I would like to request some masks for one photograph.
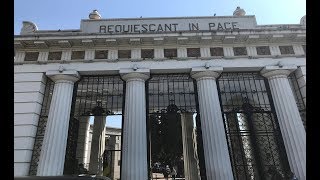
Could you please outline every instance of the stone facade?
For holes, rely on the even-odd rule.
[[[20,35],[16,35],[14,39],[15,54],[14,63],[14,176],[28,176],[34,143],[36,135],[39,117],[41,111],[46,79],[50,78],[56,83],[48,121],[44,142],[38,175],[62,175],[64,151],[66,142],[62,142],[67,134],[67,128],[61,124],[55,122],[57,118],[69,122],[73,84],[84,75],[121,75],[126,84],[126,103],[124,109],[124,123],[122,161],[122,179],[148,179],[147,157],[146,126],[145,122],[146,116],[145,82],[151,74],[184,73],[191,74],[197,81],[199,97],[200,111],[203,115],[201,122],[208,125],[203,129],[207,176],[208,179],[233,179],[225,138],[217,93],[215,80],[221,72],[261,72],[269,81],[279,121],[289,161],[290,169],[302,180],[306,179],[305,168],[305,133],[297,107],[290,110],[281,108],[291,103],[289,107],[296,107],[292,91],[285,77],[291,73],[295,74],[304,103],[306,103],[306,29],[304,21],[300,24],[268,25],[257,25],[255,17],[245,15],[242,9],[233,16],[157,18],[121,19],[102,19],[97,12],[88,19],[81,20],[80,29],[70,30],[38,30],[37,26],[30,22],[25,22]],[[78,141],[78,145],[85,153],[76,155],[84,158],[82,163],[88,163],[90,147],[85,141]],[[176,49],[176,57],[165,57],[166,49]],[[142,57],[143,49],[153,49],[154,55]],[[45,158],[61,158],[60,165]],[[129,54],[119,57],[119,51],[128,50]],[[207,117],[216,116],[217,122],[211,122]],[[105,52],[104,57],[94,57],[101,51]],[[29,57],[29,53],[39,52],[35,58]],[[190,55],[190,48],[200,55]],[[58,132],[61,134],[54,139],[49,138]],[[221,159],[208,156],[213,153]],[[60,146],[51,147],[53,141]],[[139,123],[138,129],[132,129],[138,127],[130,122]],[[287,118],[294,119],[295,123],[289,122]],[[86,125],[81,125],[83,130],[88,129]],[[48,172],[45,167],[54,167]],[[220,144],[219,148],[215,150],[216,144]],[[272,70],[281,74],[272,74]],[[214,48],[220,48],[218,53]],[[299,148],[294,143],[300,143]],[[134,167],[137,162],[140,167]],[[60,59],[53,58],[53,54]],[[284,89],[281,93],[278,88]],[[53,151],[60,155],[52,154]],[[54,94],[58,92],[59,96]],[[300,136],[296,138],[291,136]]]

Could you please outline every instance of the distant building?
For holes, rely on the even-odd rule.
[[[34,23],[25,21],[20,35],[14,37],[15,56],[14,65],[14,176],[54,176],[66,174],[77,174],[78,163],[83,163],[90,173],[125,180],[143,180],[152,178],[151,155],[156,149],[152,145],[151,133],[156,132],[151,121],[167,120],[181,121],[181,128],[183,152],[182,164],[185,179],[229,180],[258,179],[268,178],[276,172],[282,176],[292,172],[301,180],[306,180],[306,120],[305,116],[306,90],[306,17],[302,17],[299,24],[258,25],[255,16],[246,14],[239,6],[231,16],[142,18],[101,19],[101,15],[96,10],[89,14],[89,19],[81,20],[80,29],[66,30],[39,30]],[[109,128],[105,121],[106,117],[112,115],[122,116],[122,128]],[[94,116],[94,125],[89,126],[89,118]],[[179,163],[172,161],[172,166]]]

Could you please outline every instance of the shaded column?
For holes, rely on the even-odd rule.
[[[105,131],[106,117],[107,116],[99,114],[101,115],[95,115],[94,118],[94,123],[93,127],[92,138],[90,156],[89,173],[91,174],[95,174],[101,176],[103,175],[103,155],[105,148]],[[103,109],[101,107],[97,107],[95,108],[99,108]]]
[[[192,136],[194,128],[193,125],[193,113],[181,113],[181,121],[182,131],[183,149],[184,165],[184,169],[185,179],[188,180],[199,180],[200,178],[198,173],[198,169],[197,160],[195,157],[195,152],[193,144],[194,142]]]
[[[222,71],[223,68],[215,67],[213,68],[208,68],[207,70],[204,68],[192,68],[192,76],[197,82],[200,115],[201,125],[203,144],[205,163],[207,179],[210,180],[233,180],[233,176],[225,132],[219,100],[218,95],[216,80],[220,73],[216,71]]]
[[[68,132],[69,123],[71,107],[74,84],[79,78],[79,74],[75,71],[59,71],[49,71],[45,74],[55,82],[54,89],[50,106],[46,129],[43,141],[37,172],[37,176],[54,176],[63,175],[64,166]]]
[[[306,133],[299,112],[298,108],[295,101],[293,92],[292,92],[287,76],[297,67],[286,67],[266,66],[261,72],[262,75],[268,79],[269,84],[279,124],[285,147],[289,163],[291,170],[297,176],[299,180],[306,180]]]
[[[146,121],[146,101],[145,86],[145,82],[149,77],[148,75],[140,73],[129,73],[121,76],[126,82],[126,87],[125,106],[123,126],[123,135],[122,158],[122,163],[121,180],[148,180],[147,150],[147,144]]]
[[[78,160],[79,165],[80,163],[84,164],[86,163],[86,159],[87,143],[88,143],[87,141],[89,133],[89,122],[90,116],[83,116],[79,118],[79,127],[78,136],[77,145],[76,156],[79,161]]]

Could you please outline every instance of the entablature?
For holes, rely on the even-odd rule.
[[[149,46],[176,45],[176,46],[185,45],[220,44],[242,44],[265,43],[305,43],[306,39],[306,29],[299,29],[288,29],[280,30],[260,29],[248,30],[226,31],[222,31],[210,32],[206,31],[198,32],[192,32],[160,33],[129,34],[116,34],[112,35],[98,34],[92,34],[74,33],[70,34],[66,33],[46,35],[15,35],[14,44],[15,49],[34,49],[67,48],[84,48],[126,46]]]

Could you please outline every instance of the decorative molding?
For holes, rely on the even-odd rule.
[[[207,62],[203,68],[192,68],[191,73],[191,77],[197,80],[201,79],[202,78],[211,78],[216,79],[220,75],[223,70],[223,68],[221,67],[210,67],[210,65]],[[206,67],[208,67],[209,65],[209,68]]]
[[[34,41],[35,46],[40,49],[48,49],[49,47],[46,42],[47,41]]]
[[[27,21],[23,21],[23,23],[22,21],[23,25],[20,33],[21,35],[33,33],[38,30],[38,27],[33,22]]]
[[[87,39],[81,41],[83,45],[83,46],[88,47],[93,47],[94,45],[93,40]]]
[[[137,73],[129,73],[121,75],[122,79],[126,81],[131,81],[129,80],[137,79],[145,81],[150,77],[149,74]]]
[[[74,70],[64,70],[66,69],[62,66],[59,66],[59,68],[58,70],[48,71],[46,73],[47,76],[55,82],[62,80],[67,81],[75,82],[79,80],[80,78],[80,76],[78,72]]]
[[[281,65],[279,61],[278,66],[267,66],[262,69],[260,73],[261,73],[261,75],[267,78],[279,77],[279,76],[283,77],[287,77],[290,73],[297,69],[297,66],[293,65]]]
[[[57,44],[59,44],[61,48],[70,48],[71,46],[71,44],[69,40],[61,40],[57,42],[59,43]]]

